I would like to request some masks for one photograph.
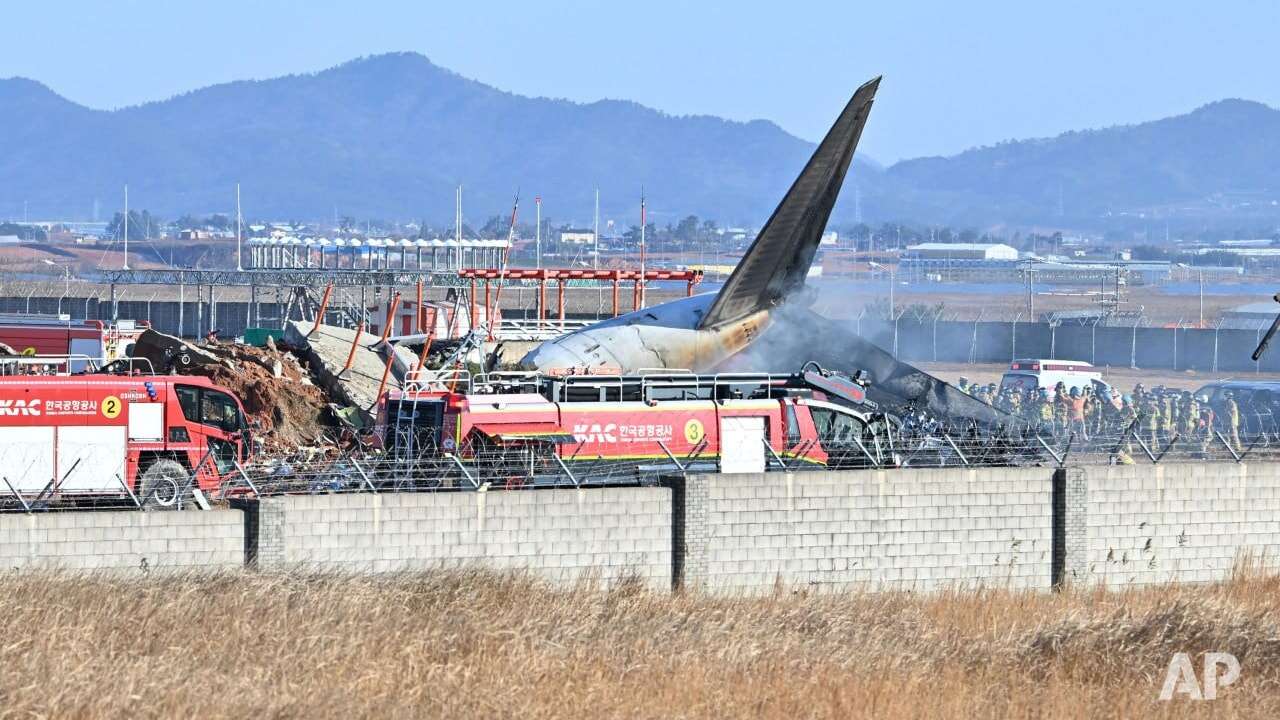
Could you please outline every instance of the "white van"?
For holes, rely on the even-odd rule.
[[[1054,388],[1058,382],[1062,382],[1069,392],[1072,387],[1084,388],[1092,386],[1096,393],[1110,392],[1110,388],[1102,379],[1102,375],[1090,363],[1079,361],[1043,359],[1020,359],[1012,362],[1009,369],[1003,376],[1000,389],[1004,390],[1010,388],[1025,392],[1029,390],[1036,391],[1042,388],[1047,390],[1051,400],[1054,395]]]

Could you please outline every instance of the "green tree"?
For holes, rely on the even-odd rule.
[[[27,241],[43,241],[47,239],[46,234],[42,227],[12,223],[0,223],[0,235],[16,235],[20,240]]]
[[[498,214],[494,214],[489,217],[481,228],[480,235],[485,238],[505,238],[508,232],[509,220]]]
[[[153,239],[161,237],[164,224],[159,218],[152,215],[146,210],[130,210],[128,220],[128,238],[133,239]],[[107,227],[105,236],[118,240],[124,239],[124,214],[117,212]]]

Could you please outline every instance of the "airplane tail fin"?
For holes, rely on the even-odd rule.
[[[777,305],[804,283],[868,116],[881,78],[877,77],[858,88],[734,271],[699,324],[700,328],[715,327]]]

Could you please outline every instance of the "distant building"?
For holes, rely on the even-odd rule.
[[[821,245],[837,245],[839,240],[838,232],[834,231],[823,232],[820,242]]]
[[[1280,312],[1280,305],[1270,301],[1264,301],[1242,305],[1222,312],[1220,327],[1234,329],[1249,329],[1262,330],[1269,326],[1270,324]]]
[[[754,231],[747,228],[735,227],[730,227],[726,228],[721,228],[717,230],[718,234],[732,241],[743,241],[754,235]]]
[[[1003,244],[961,243],[947,243],[932,242],[909,246],[902,257],[923,260],[968,260],[1015,261],[1019,258],[1016,248]]]
[[[560,244],[589,244],[593,243],[595,239],[595,235],[592,230],[586,229],[568,229],[560,232]]]
[[[1003,275],[1016,275],[1019,254],[1015,248],[1004,244],[950,243],[929,242],[907,247],[901,254],[899,262],[899,275],[919,281],[951,281],[983,279]]]
[[[20,237],[16,235],[0,235],[0,245],[18,245],[21,241]]]
[[[1223,248],[1255,248],[1270,247],[1275,243],[1269,238],[1257,238],[1255,239],[1244,239],[1222,240],[1217,243]]]

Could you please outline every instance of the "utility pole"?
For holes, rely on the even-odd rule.
[[[128,222],[129,218],[128,199],[128,189],[127,184],[124,187],[124,202],[123,225],[123,261],[122,270],[129,270],[128,259]]]
[[[593,269],[599,270],[599,190],[597,185],[595,189],[595,200],[593,222],[593,253],[594,257],[593,264]]]
[[[236,234],[237,242],[237,271],[243,271],[242,260],[242,220],[240,198],[240,185],[237,181],[236,186],[236,216],[237,230]]]
[[[535,233],[536,237],[535,245],[536,259],[536,269],[542,270],[541,231],[541,195],[535,197],[536,213],[536,229]]]

